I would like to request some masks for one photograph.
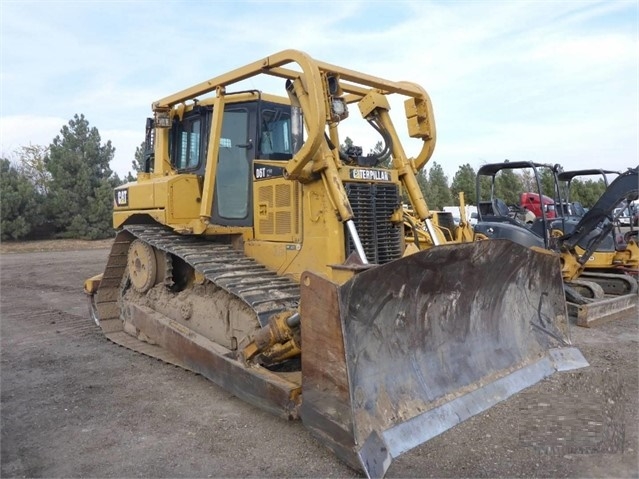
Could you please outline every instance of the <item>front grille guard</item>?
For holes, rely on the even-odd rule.
[[[375,264],[384,264],[402,257],[402,230],[401,225],[396,225],[391,222],[391,217],[400,205],[399,189],[397,185],[393,184],[359,183],[346,183],[345,187],[354,215],[353,219],[363,247],[369,262]],[[355,250],[355,246],[349,234],[345,230],[345,235],[347,258]]]

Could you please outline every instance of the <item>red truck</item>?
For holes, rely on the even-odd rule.
[[[538,218],[542,218],[542,201],[545,214],[547,219],[552,219],[556,218],[555,204],[553,199],[542,194],[542,199],[540,202],[540,195],[536,193],[528,192],[520,194],[520,206],[529,210]]]

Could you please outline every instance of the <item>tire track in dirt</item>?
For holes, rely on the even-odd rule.
[[[24,312],[16,311],[8,313],[3,313],[3,323],[11,322],[20,328],[12,327],[12,335],[3,335],[2,342],[3,354],[22,354],[32,350],[41,350],[54,343],[84,341],[90,337],[101,340],[101,335],[97,326],[87,318],[54,309],[46,309],[31,313],[26,318]]]

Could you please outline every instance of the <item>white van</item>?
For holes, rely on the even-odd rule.
[[[477,224],[478,215],[477,211],[477,207],[472,205],[465,205],[466,218],[472,227]],[[461,216],[459,206],[443,206],[443,211],[451,213],[455,222],[455,224],[459,224]]]

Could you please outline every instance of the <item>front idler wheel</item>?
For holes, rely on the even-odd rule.
[[[128,251],[128,256],[127,260],[130,280],[133,287],[138,293],[144,293],[151,289],[155,284],[158,270],[155,253],[152,246],[136,238],[131,244]]]

